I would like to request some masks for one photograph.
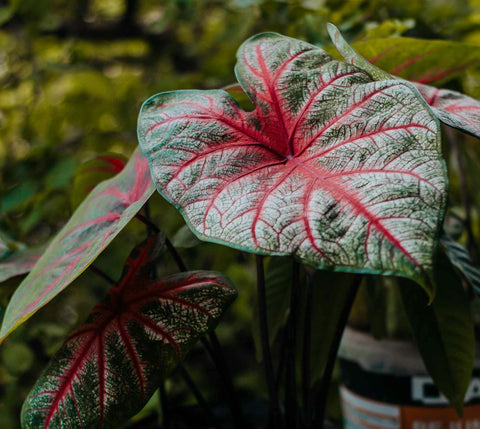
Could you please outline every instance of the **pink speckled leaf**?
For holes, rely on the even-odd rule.
[[[348,271],[404,275],[417,280],[431,292],[427,278],[432,266],[432,257],[444,211],[446,186],[446,174],[440,152],[438,123],[415,89],[409,83],[390,80],[375,82],[371,76],[355,66],[334,60],[321,49],[294,39],[268,33],[249,39],[239,50],[236,71],[239,82],[256,107],[252,112],[243,111],[232,97],[223,91],[178,91],[159,94],[146,101],[139,116],[139,141],[149,162],[158,191],[181,211],[193,231],[202,239],[226,244],[248,251],[265,254],[293,254],[303,261],[316,267]]]
[[[141,152],[137,149],[126,166],[117,176],[98,185],[80,205],[70,220],[52,241],[47,249],[29,274],[16,290],[7,308],[0,332],[0,339],[4,338],[20,324],[59,293],[89,266],[103,250],[136,214],[154,191],[147,162]]]
[[[133,250],[119,284],[111,289],[107,298],[96,306],[86,322],[72,333],[52,359],[27,398],[22,409],[22,427],[27,428],[119,428],[121,423],[139,411],[158,387],[161,380],[174,368],[198,339],[217,324],[219,318],[237,294],[225,276],[211,272],[190,272],[174,275],[158,280],[149,275],[153,263],[162,249],[164,241],[153,236]]]
[[[471,134],[476,137],[480,138],[480,102],[472,98],[458,92],[445,89],[440,89],[417,82],[411,82],[418,90],[427,103],[431,106],[432,110],[439,120],[450,126]],[[368,72],[371,76],[377,80],[396,78],[385,71],[370,63],[353,49],[344,39],[336,27],[329,23],[328,28],[331,39],[336,47],[345,60]],[[432,74],[428,80],[419,78],[421,82],[427,81],[432,82],[444,78],[446,74]],[[400,66],[391,71],[394,72],[404,70]],[[412,64],[416,59],[415,57],[411,59]],[[480,53],[477,52],[477,57],[480,57]],[[451,45],[449,49],[454,49]]]

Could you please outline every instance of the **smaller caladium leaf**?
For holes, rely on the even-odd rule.
[[[444,89],[439,89],[431,86],[416,82],[412,82],[440,121],[452,127],[457,128],[474,136],[480,138],[480,102],[472,98],[458,92]],[[366,71],[374,78],[378,80],[390,79],[395,77],[373,65],[355,51],[345,40],[335,26],[328,24],[328,30],[333,42],[340,53],[347,61]]]
[[[0,283],[12,277],[28,273],[32,269],[45,250],[46,246],[44,245],[34,247],[21,249],[14,252],[4,259],[0,260]]]
[[[72,333],[52,359],[25,401],[22,411],[22,428],[119,428],[120,424],[140,410],[158,387],[160,382],[178,363],[199,338],[215,327],[221,315],[236,295],[236,291],[224,275],[217,273],[200,271],[177,274],[158,280],[152,277],[149,263],[153,262],[162,248],[163,241],[151,236],[132,252],[118,286],[113,287],[104,301],[96,306],[86,322]]]
[[[446,255],[453,266],[457,268],[463,277],[480,297],[480,267],[476,266],[471,259],[468,251],[449,236],[445,234],[443,234],[440,241]]]
[[[80,205],[69,221],[52,241],[33,269],[16,290],[7,308],[0,332],[0,341],[14,329],[59,293],[86,269],[136,214],[152,194],[154,190],[146,160],[140,151],[136,150],[122,172],[110,179],[99,184]]]
[[[445,89],[439,89],[431,86],[418,83],[413,83],[430,106],[439,119],[447,125],[468,133],[480,139],[480,102],[459,92]]]
[[[123,170],[128,160],[124,156],[117,154],[108,154],[97,156],[84,162],[77,167],[74,178],[71,199],[72,208],[76,209],[87,195],[101,182],[111,178]]]
[[[158,191],[178,208],[199,238],[262,254],[293,255],[314,267],[347,271],[402,275],[416,280],[432,293],[428,279],[439,230],[443,217],[446,197],[446,174],[440,151],[439,124],[411,83],[392,80],[377,81],[358,67],[335,60],[318,47],[273,33],[256,35],[244,43],[237,54],[236,74],[240,84],[255,106],[253,111],[244,111],[226,91],[177,91],[155,95],[144,103],[139,118],[138,132],[140,144],[149,162]]]

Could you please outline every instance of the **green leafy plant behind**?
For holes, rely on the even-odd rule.
[[[155,95],[143,105],[139,120],[139,142],[148,159],[158,191],[180,210],[191,228],[200,238],[229,245],[255,253],[283,255],[290,254],[315,267],[346,271],[393,274],[409,277],[422,284],[432,297],[433,287],[428,279],[432,266],[432,257],[445,207],[446,177],[440,152],[438,123],[410,83],[391,81],[376,82],[360,68],[335,60],[318,47],[275,34],[267,33],[250,38],[239,50],[236,71],[239,82],[256,107],[252,112],[244,112],[232,97],[222,91],[177,91]]]
[[[123,275],[117,286],[111,289],[107,298],[96,306],[87,321],[73,332],[54,356],[25,401],[22,412],[22,427],[27,428],[114,428],[140,410],[158,387],[160,382],[178,363],[199,337],[214,328],[223,312],[236,296],[236,291],[224,275],[217,273],[202,271],[181,273],[158,280],[152,276],[152,269],[164,246],[164,238],[153,235],[135,248],[127,261]]]

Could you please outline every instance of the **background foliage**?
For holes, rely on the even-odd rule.
[[[0,236],[8,245],[4,256],[19,247],[42,245],[59,230],[83,198],[81,180],[82,163],[97,155],[112,153],[129,156],[137,145],[136,122],[141,103],[152,94],[168,90],[219,88],[234,82],[235,51],[244,39],[258,32],[274,31],[322,46],[330,46],[325,24],[332,21],[351,42],[398,36],[461,41],[480,46],[480,0],[425,0],[414,2],[407,0],[243,0],[0,0]],[[20,328],[5,342],[0,351],[0,427],[14,428],[19,425],[18,416],[22,401],[48,360],[70,330],[82,321],[96,302],[104,296],[109,286],[87,271],[67,290]],[[243,397],[247,399],[261,394],[265,386],[259,386],[251,336],[254,273],[252,257],[212,244],[199,244],[183,227],[183,221],[175,210],[155,195],[151,201],[152,218],[166,230],[194,268],[224,271],[239,288],[239,297],[218,330]],[[467,246],[473,255],[478,255],[477,241],[480,231],[478,176],[480,169],[480,148],[473,138],[454,136],[460,144],[445,144],[444,150],[450,169],[450,211],[446,221],[450,232]],[[97,264],[115,279],[119,277],[125,259],[145,227],[133,221],[101,256]],[[215,371],[199,347],[192,352],[186,362],[209,399],[218,394],[209,379]],[[441,84],[480,99],[480,68],[471,66],[461,77]],[[166,384],[170,400],[175,406],[194,400],[175,374]],[[13,278],[0,287],[0,305],[2,310],[21,278]],[[354,317],[357,324],[369,324],[362,315],[363,307],[359,302]],[[385,335],[405,334],[403,325],[391,327]],[[142,415],[160,409],[155,396]],[[389,303],[389,295],[380,299]]]

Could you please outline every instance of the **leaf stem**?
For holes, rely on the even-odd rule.
[[[181,257],[173,245],[168,238],[165,238],[165,244],[168,250],[172,256],[180,271],[184,272],[187,271],[187,268]],[[137,213],[135,217],[146,225],[148,228],[157,233],[161,231],[151,220],[140,213]]]
[[[362,275],[356,274],[353,279],[349,292],[345,300],[344,306],[340,315],[336,328],[332,343],[330,346],[325,368],[319,389],[317,405],[315,408],[316,414],[313,427],[323,429],[325,416],[327,398],[333,371],[335,364],[343,332],[347,323],[349,315],[363,277]]]
[[[287,322],[286,331],[286,373],[285,404],[286,426],[289,429],[295,429],[298,425],[298,404],[296,386],[296,366],[295,357],[296,341],[297,337],[296,332],[298,313],[300,286],[299,288],[300,278],[300,266],[298,262],[293,261],[293,267],[292,282],[290,302],[290,310]]]
[[[174,246],[173,245],[168,238],[165,238],[165,243],[168,250],[172,256],[176,264],[180,271],[184,272],[187,271],[187,268],[181,257]]]
[[[170,429],[171,427],[171,421],[169,405],[168,398],[165,387],[165,383],[163,380],[160,384],[159,389],[160,404],[162,412],[163,427],[166,429]]]
[[[478,250],[475,237],[472,226],[471,204],[468,189],[468,183],[466,175],[466,171],[464,163],[464,159],[460,150],[457,139],[464,138],[464,136],[449,127],[445,127],[452,152],[456,160],[459,176],[460,192],[461,198],[465,213],[464,225],[467,236],[467,248],[471,255],[474,262],[478,262]]]
[[[135,215],[135,217],[156,233],[160,232],[160,229],[148,218],[143,215],[139,212]]]
[[[313,298],[313,280],[314,272],[307,272],[306,280],[305,303],[303,334],[302,363],[302,385],[303,397],[304,419],[305,425],[307,429],[311,427],[311,402],[310,395],[311,391],[310,386],[311,380],[310,365],[311,343],[311,322]]]
[[[197,402],[203,409],[207,415],[211,423],[216,429],[220,429],[220,426],[218,422],[216,417],[212,411],[208,403],[203,396],[199,390],[191,377],[188,372],[181,363],[178,368],[182,377],[187,385],[190,389],[195,397]]]
[[[244,429],[248,427],[245,421],[238,396],[233,384],[231,374],[226,361],[222,348],[214,331],[209,333],[209,342],[206,338],[202,338],[202,342],[209,353],[211,358],[215,365],[220,376],[225,392],[232,418],[232,424],[235,429]]]
[[[281,427],[281,418],[280,407],[275,378],[269,338],[267,310],[266,295],[265,278],[263,260],[263,256],[256,254],[257,287],[258,307],[260,335],[261,335],[262,356],[269,396],[269,423],[271,427],[275,429]]]
[[[112,285],[116,285],[116,281],[107,274],[104,271],[97,267],[92,264],[90,266],[89,264],[89,269],[103,279],[108,283]]]

